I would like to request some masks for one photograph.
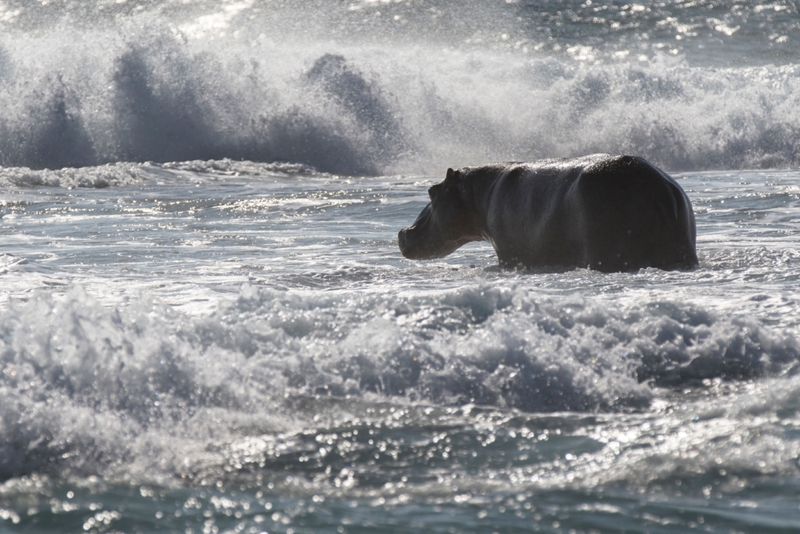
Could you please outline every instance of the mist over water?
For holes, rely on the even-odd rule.
[[[502,160],[521,160],[602,152],[639,154],[670,170],[793,166],[800,162],[800,93],[796,46],[800,31],[796,6],[788,1],[750,7],[735,2],[649,5],[565,1],[544,4],[521,2],[475,2],[468,5],[431,2],[251,2],[51,3],[3,2],[0,11],[0,164],[36,168],[76,167],[122,161],[176,161],[225,158],[308,164],[322,171],[346,174],[384,174]]]

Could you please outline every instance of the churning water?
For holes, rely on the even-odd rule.
[[[797,532],[800,527],[800,239],[800,82],[800,15],[792,2],[596,2],[270,1],[28,2],[0,1],[0,333],[0,531],[21,532],[649,532]],[[504,160],[579,155],[597,151],[639,154],[672,172],[691,198],[697,215],[699,268],[689,272],[500,271],[490,246],[472,243],[445,260],[412,263],[400,256],[395,236],[427,203],[426,189],[450,167]]]

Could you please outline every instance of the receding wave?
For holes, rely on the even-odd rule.
[[[521,30],[500,6],[483,7],[484,34],[470,22],[471,39],[447,45],[457,30],[425,39],[423,31],[369,32],[333,42],[309,29],[297,34],[299,12],[277,10],[268,14],[245,2],[217,10],[201,3],[173,18],[148,12],[126,11],[97,23],[64,24],[62,12],[46,25],[38,17],[35,33],[21,22],[0,38],[0,165],[45,170],[128,162],[229,159],[303,164],[331,173],[358,174],[437,171],[445,167],[496,160],[521,160],[602,152],[635,152],[672,171],[800,165],[800,79],[797,65],[697,66],[678,53],[616,48],[612,50],[541,49],[526,41],[517,48],[508,44],[509,34],[491,33],[505,27],[513,39]],[[412,19],[413,6],[391,6],[405,28],[431,23]],[[360,20],[357,9],[347,16]]]

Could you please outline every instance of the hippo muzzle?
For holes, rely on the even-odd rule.
[[[415,260],[443,258],[451,253],[466,243],[480,238],[474,236],[475,232],[470,230],[467,225],[468,217],[467,211],[455,192],[450,192],[449,199],[447,192],[438,191],[437,186],[433,186],[431,194],[432,200],[422,211],[412,226],[401,230],[398,235],[398,242],[400,250],[404,257]]]
[[[431,216],[432,210],[430,202],[423,210],[415,221],[410,227],[400,230],[398,234],[398,241],[399,247],[403,256],[409,259],[427,259],[441,257],[447,254],[437,254],[436,249],[436,243],[437,239],[434,238],[435,232],[431,231]]]

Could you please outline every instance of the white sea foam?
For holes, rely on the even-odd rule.
[[[798,165],[797,74],[800,19],[790,1],[760,6],[725,0],[685,2],[386,2],[158,0],[150,2],[35,2],[4,0],[0,5],[0,482],[0,529],[227,531],[307,531],[374,530],[446,528],[466,532],[529,530],[696,530],[797,530],[799,368],[796,219],[800,200],[797,171],[694,171],[700,169]],[[587,270],[521,272],[500,270],[491,246],[474,243],[439,261],[411,262],[398,253],[396,235],[428,202],[426,191],[450,166],[594,152],[635,152],[674,172],[695,206],[700,267],[688,272],[599,273]]]
[[[619,46],[635,49],[643,42],[597,44],[588,55],[567,44],[531,43],[525,20],[513,12],[521,7],[474,3],[471,9],[453,9],[445,4],[426,14],[405,3],[361,6],[350,11],[322,3],[314,16],[289,4],[265,9],[248,2],[220,5],[197,2],[180,5],[167,2],[174,18],[167,22],[154,11],[107,5],[97,18],[70,25],[61,20],[89,15],[78,9],[68,14],[53,6],[22,9],[41,26],[36,33],[26,32],[18,19],[0,41],[0,104],[0,162],[7,166],[55,168],[121,161],[175,161],[231,158],[308,165],[323,171],[347,174],[429,171],[434,167],[603,152],[637,153],[673,171],[715,168],[781,167],[799,164],[797,65],[763,63],[722,67],[696,64],[683,53],[670,54],[666,46],[620,57]],[[332,42],[322,37],[334,29],[349,37]],[[718,21],[710,27],[734,28],[742,24]],[[789,16],[787,32],[797,32]],[[752,24],[768,16],[760,11]],[[381,9],[396,13],[384,18]],[[613,20],[615,9],[603,14]],[[739,39],[739,31],[724,38]]]
[[[59,302],[44,294],[2,312],[2,391],[3,477],[41,472],[141,476],[129,464],[150,468],[150,454],[157,449],[161,475],[167,479],[200,471],[205,457],[202,444],[211,439],[224,444],[239,436],[303,428],[303,414],[286,408],[287,397],[382,400],[444,407],[474,404],[539,412],[561,411],[600,412],[646,409],[655,398],[654,385],[684,388],[715,378],[735,380],[795,373],[800,359],[800,345],[794,337],[776,332],[747,319],[719,318],[696,308],[666,303],[613,310],[577,299],[539,300],[525,290],[504,291],[485,287],[468,288],[435,297],[386,297],[288,293],[245,287],[236,301],[207,316],[188,316],[147,299],[109,310],[76,287]],[[188,455],[188,464],[180,465],[182,455]]]
[[[58,187],[73,188],[77,187],[100,188],[112,186],[123,186],[141,183],[147,179],[140,164],[117,163],[83,169],[67,168],[56,170],[34,170],[23,167],[0,168],[0,186],[5,187],[13,186],[26,188],[49,187]]]

